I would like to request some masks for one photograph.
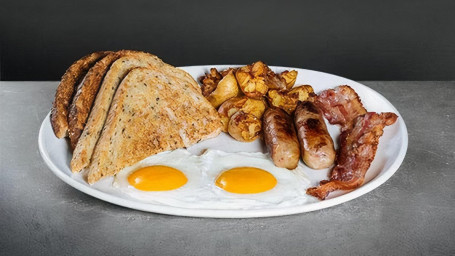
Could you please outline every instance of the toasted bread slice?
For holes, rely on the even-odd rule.
[[[112,63],[120,57],[132,55],[142,55],[148,53],[130,50],[122,50],[117,52],[112,52],[99,61],[93,66],[89,70],[82,81],[79,85],[69,108],[68,121],[68,135],[71,147],[74,150],[84,128],[89,114],[92,108],[96,96],[103,79],[105,75],[108,71]]]
[[[111,66],[103,81],[96,98],[86,124],[73,152],[73,156],[70,165],[72,172],[78,172],[89,165],[92,154],[99,137],[107,116],[110,105],[115,92],[119,84],[130,70],[136,67],[146,67],[150,65],[147,62],[140,58],[131,56],[126,56],[116,60]]]
[[[67,135],[68,125],[68,107],[72,99],[75,88],[80,81],[91,67],[100,59],[111,53],[107,51],[101,51],[99,52],[95,52],[85,56],[75,62],[68,68],[63,76],[62,75],[61,81],[57,89],[51,112],[51,123],[54,133],[58,138],[62,138]]]
[[[100,138],[96,146],[88,172],[88,181],[91,185],[102,177],[114,175],[123,168],[133,164],[151,155],[161,152],[189,146],[202,140],[217,136],[221,130],[221,121],[215,109],[202,95],[199,91],[190,86],[186,81],[174,76],[170,76],[159,70],[146,68],[136,68],[129,72],[116,91],[109,113]]]
[[[153,68],[157,68],[161,70],[165,73],[179,78],[185,80],[188,84],[192,86],[197,90],[202,91],[199,85],[190,74],[183,70],[175,67],[164,62],[156,56],[152,54],[140,51],[130,50],[121,50],[117,53],[127,56],[133,56],[138,57],[142,59],[146,59],[150,63]]]
[[[119,84],[129,71],[136,67],[147,67],[159,70],[165,74],[176,78],[186,82],[185,84],[196,91],[201,91],[200,87],[194,79],[186,72],[182,70],[165,63],[156,56],[148,53],[138,51],[126,50],[117,51],[117,54],[124,56],[115,61],[111,66],[103,81],[95,101],[84,129],[75,147],[70,165],[72,172],[78,172],[89,165],[95,147],[106,119],[109,108],[114,94]]]
[[[116,53],[111,53],[100,60],[88,71],[83,80],[79,85],[69,108],[68,125],[68,135],[72,149],[76,147],[77,142],[83,130],[97,93],[104,77],[112,63],[120,57],[120,55]]]

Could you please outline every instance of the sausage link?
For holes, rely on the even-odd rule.
[[[273,161],[276,166],[294,170],[297,166],[300,158],[300,152],[298,140],[291,116],[281,109],[272,107],[266,110],[263,117],[264,139]]]
[[[328,131],[322,116],[322,112],[310,101],[304,101],[299,103],[295,111],[294,116],[295,126],[297,130],[303,162],[312,169],[322,169],[330,167],[335,161],[336,154],[333,141]]]

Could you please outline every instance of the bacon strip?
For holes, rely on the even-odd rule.
[[[323,112],[325,117],[329,122],[331,124],[337,124],[341,126],[341,130],[343,131],[350,128],[353,120],[360,115],[363,115],[367,113],[366,109],[364,108],[358,95],[352,88],[347,85],[342,85],[332,89],[326,90],[320,93],[316,98],[315,103]]]
[[[340,151],[337,160],[337,164],[331,172],[330,180],[323,180],[318,187],[308,188],[307,194],[317,197],[322,200],[326,198],[330,192],[337,190],[348,190],[357,188],[364,182],[365,175],[371,164],[375,156],[380,137],[382,136],[384,127],[394,124],[398,117],[396,114],[388,112],[379,114],[373,112],[369,112],[354,119],[352,128],[343,131],[340,136]]]

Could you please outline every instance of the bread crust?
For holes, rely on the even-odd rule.
[[[71,148],[74,149],[83,130],[98,91],[103,79],[104,78],[112,63],[121,56],[117,53],[110,53],[99,61],[93,66],[90,69],[85,76],[83,80],[79,85],[69,108],[68,125],[68,136],[70,140]]]
[[[51,123],[54,133],[58,138],[62,138],[67,135],[68,125],[68,107],[72,99],[74,93],[75,87],[93,65],[100,59],[110,53],[109,51],[102,51],[89,54],[74,62],[66,71],[64,75],[63,75],[56,91],[55,97],[51,111]]]
[[[221,132],[221,121],[215,109],[202,95],[199,90],[194,89],[188,82],[176,76],[171,76],[159,69],[149,68],[135,68],[125,77],[119,86],[112,101],[111,106],[101,136],[96,145],[88,172],[88,181],[91,185],[103,177],[114,175],[120,170],[141,160],[150,155],[169,150],[190,146],[202,140],[216,136]]]

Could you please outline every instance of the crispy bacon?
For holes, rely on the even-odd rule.
[[[359,187],[363,182],[367,171],[375,156],[380,137],[382,136],[384,127],[391,125],[397,120],[398,116],[390,112],[378,114],[379,113],[370,112],[363,115],[359,116],[353,120],[353,126],[343,131],[340,136],[340,151],[337,159],[337,163],[330,175],[330,180],[321,181],[319,186],[307,189],[307,194],[317,197],[322,200],[326,198],[330,192],[337,190],[349,190]]]
[[[360,115],[367,113],[366,109],[364,108],[358,95],[352,88],[347,85],[342,85],[332,89],[326,90],[320,93],[317,97],[315,103],[323,112],[325,117],[329,122],[331,124],[337,124],[341,126],[341,130],[343,131],[350,128],[353,120]]]

